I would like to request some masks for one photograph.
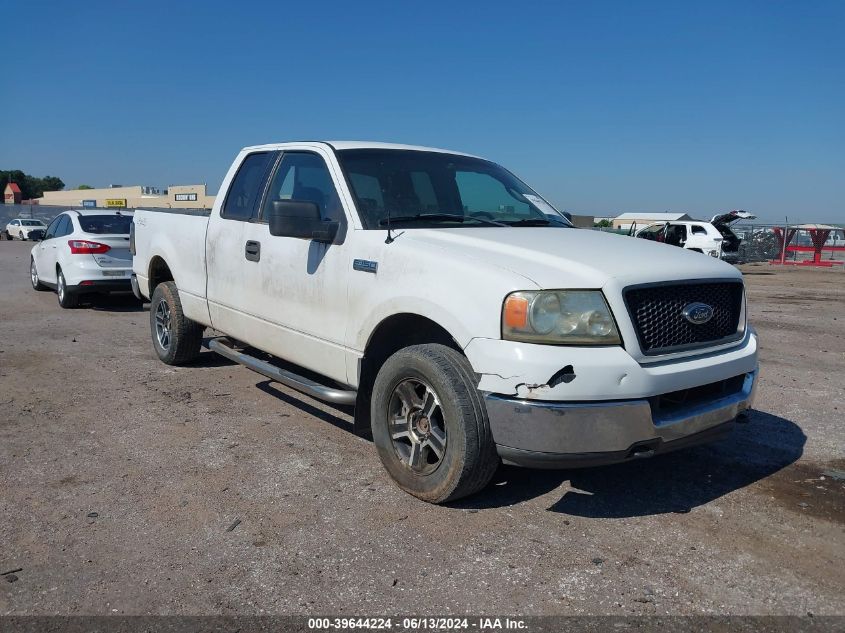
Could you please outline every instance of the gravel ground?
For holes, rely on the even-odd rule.
[[[501,468],[491,486],[481,494],[448,507],[429,506],[397,490],[383,470],[370,443],[351,434],[350,413],[311,400],[206,351],[193,367],[169,368],[155,358],[149,338],[148,312],[126,298],[101,299],[79,310],[61,311],[53,293],[32,291],[27,274],[30,244],[0,242],[0,573],[0,589],[0,614],[444,614],[449,613],[566,614],[843,614],[845,589],[845,454],[845,271],[781,270],[763,265],[746,267],[751,317],[763,340],[758,410],[727,441],[626,465],[556,472]]]

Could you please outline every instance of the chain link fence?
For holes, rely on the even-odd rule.
[[[788,225],[752,224],[732,225],[733,232],[743,240],[739,247],[738,257],[740,262],[750,262],[779,261],[783,257],[785,262],[800,262],[814,259],[816,247],[812,233],[808,230]],[[818,244],[821,248],[820,260],[825,261],[845,261],[845,229],[832,229],[825,242]],[[784,243],[784,235],[788,236],[786,247]]]
[[[739,263],[779,261],[783,255],[785,262],[800,262],[814,259],[816,251],[811,232],[806,229],[800,229],[793,225],[764,224],[736,223],[731,225],[732,231],[742,240],[736,258],[730,260]],[[845,261],[845,228],[832,229],[821,247],[820,261]],[[594,230],[622,235],[627,235],[629,230],[594,227]],[[784,250],[783,235],[792,236]]]

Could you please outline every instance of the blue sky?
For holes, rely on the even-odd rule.
[[[215,191],[237,150],[245,145],[295,139],[372,139],[447,147],[482,155],[508,166],[562,209],[601,215],[630,211],[685,211],[700,216],[734,208],[750,209],[767,220],[845,221],[845,1],[801,2],[406,2],[53,2],[0,0],[0,21],[7,25],[0,46],[6,72],[0,97],[0,168],[61,176],[68,185],[207,183]]]

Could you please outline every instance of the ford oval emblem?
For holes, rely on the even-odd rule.
[[[700,325],[706,323],[712,319],[714,312],[712,306],[699,302],[698,302],[685,305],[682,310],[682,316],[689,322],[695,325]]]

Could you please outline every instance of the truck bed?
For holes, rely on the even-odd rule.
[[[136,276],[139,290],[143,296],[150,298],[150,277],[157,275],[171,275],[178,288],[186,316],[205,325],[210,325],[206,296],[206,232],[210,213],[208,209],[172,209],[136,209],[134,216],[134,245],[133,272]],[[162,270],[165,261],[168,267]]]

